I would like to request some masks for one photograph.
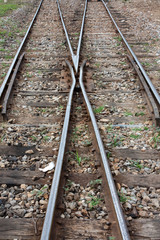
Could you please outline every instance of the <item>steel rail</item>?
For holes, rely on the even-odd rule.
[[[145,80],[143,76],[138,67],[130,55],[127,56],[132,65],[136,72],[140,80],[140,82],[143,87],[148,98],[148,100],[153,110],[154,116],[155,121],[157,126],[160,126],[160,115],[159,110],[156,103],[152,93],[151,93],[150,89]]]
[[[108,161],[106,155],[102,140],[100,134],[95,117],[90,103],[87,96],[83,82],[83,69],[85,65],[86,61],[84,61],[81,66],[80,69],[80,73],[79,82],[85,102],[87,106],[88,110],[92,123],[96,137],[98,146],[100,151],[101,156],[104,168],[106,177],[108,182],[109,187],[113,202],[114,206],[114,207],[118,221],[122,237],[123,240],[130,240],[130,238],[126,224],[122,210],[120,204],[116,189],[112,175]]]
[[[105,0],[101,0],[105,7],[112,21],[120,35],[124,43],[132,56],[134,60],[138,66],[141,72],[150,88],[156,99],[159,105],[160,103],[160,96],[152,83],[149,77],[142,66],[135,54],[128,43],[124,36],[120,30],[111,13],[108,7],[107,8],[107,4],[103,1]]]
[[[51,188],[50,195],[47,208],[46,214],[44,222],[41,236],[41,240],[49,240],[51,236],[52,226],[56,205],[56,201],[58,192],[59,185],[61,174],[64,156],[65,149],[67,137],[68,128],[69,124],[71,108],[73,95],[74,89],[75,89],[76,81],[73,68],[72,68],[71,64],[67,61],[66,62],[70,70],[72,78],[72,85],[70,91],[67,105],[66,110],[64,122],[63,127],[60,144],[58,154],[55,171],[54,174],[52,183]]]
[[[69,38],[68,34],[63,18],[60,6],[59,1],[57,0],[57,4],[61,20],[63,27],[66,37],[69,48],[71,54],[72,60],[76,73],[78,72],[79,60],[80,51],[81,45],[82,40],[83,32],[85,17],[86,13],[87,5],[88,0],[85,0],[85,5],[82,21],[80,34],[78,44],[77,50],[76,54],[74,54]]]
[[[12,62],[10,66],[6,76],[0,88],[0,99],[4,91],[6,85],[10,77],[16,62],[23,47],[25,43],[29,33],[36,18],[42,4],[43,0],[41,0],[41,1],[32,20],[23,39],[20,45]]]
[[[14,82],[16,78],[16,76],[20,66],[25,54],[25,51],[20,57],[16,65],[10,81],[6,92],[3,100],[2,109],[2,115],[6,115],[7,110],[7,106],[8,102],[12,89]]]

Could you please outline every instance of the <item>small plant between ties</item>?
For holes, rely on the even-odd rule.
[[[97,180],[92,180],[90,183],[90,184],[93,188],[95,185],[99,185],[102,184],[102,179],[95,179]]]
[[[44,185],[40,190],[36,190],[38,189],[32,191],[31,193],[36,195],[37,197],[41,197],[45,194],[47,189],[48,189],[48,186]]]
[[[154,135],[151,140],[152,141],[149,141],[154,143],[154,148],[155,148],[159,147],[157,146],[160,145],[160,128],[156,128]]]
[[[77,107],[76,108],[76,109],[78,112],[82,110],[82,108],[83,107],[79,106]]]
[[[100,67],[100,63],[96,63],[95,65],[98,69]]]
[[[114,236],[109,236],[109,240],[116,240]],[[125,0],[125,1],[126,1],[127,0]]]
[[[49,141],[50,139],[50,137],[46,135],[44,136],[43,137],[44,141]]]
[[[74,143],[78,138],[79,133],[78,135],[78,129],[79,131],[78,127],[75,127],[73,130],[72,142]]]
[[[140,113],[136,112],[135,115],[137,117],[146,115],[145,114],[144,112],[138,112]]]
[[[79,166],[80,166],[82,159],[79,155],[77,151],[76,152],[75,156],[76,158],[77,163],[78,161]]]
[[[127,111],[123,114],[126,116],[132,116],[134,115],[130,112]]]
[[[130,137],[136,139],[141,138],[141,135],[131,134]]]
[[[33,142],[36,142],[38,140],[36,136],[32,135],[34,136],[31,136]]]
[[[140,161],[130,160],[131,164],[129,165],[137,168],[140,169],[144,168],[143,167],[143,165],[141,163],[140,165]]]
[[[84,143],[84,146],[88,147],[92,145],[92,142],[90,140],[86,140],[82,143]]]
[[[122,139],[117,136],[114,136],[112,141],[110,145],[114,147],[116,147],[120,145],[122,141]]]
[[[64,108],[64,106],[62,105],[60,105],[59,108],[60,111],[62,112]]]
[[[120,202],[125,203],[127,200],[127,198],[125,194],[121,192],[118,192],[118,197],[119,195]]]
[[[89,201],[90,205],[90,209],[92,209],[96,206],[100,204],[99,203],[104,199],[98,198],[100,197],[95,197],[91,195],[88,196],[91,197],[91,201]]]
[[[66,184],[65,187],[63,187],[66,192],[69,191],[69,190],[73,183],[72,181],[68,179]]]
[[[104,110],[104,106],[100,106],[100,107],[94,109],[94,113],[98,114],[102,112]]]
[[[28,71],[26,74],[26,77],[31,78],[32,77],[32,73],[31,75]]]
[[[122,41],[122,37],[120,36],[116,37],[113,38],[117,40],[120,42]]]

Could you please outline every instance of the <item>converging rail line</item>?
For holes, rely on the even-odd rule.
[[[50,239],[54,237],[50,235],[54,232],[51,228],[54,228],[54,223],[53,221],[58,192],[58,188],[60,181],[61,174],[66,144],[67,139],[67,135],[72,103],[73,92],[76,84],[76,80],[73,69],[69,63],[67,63],[70,69],[73,83],[71,88],[67,106],[66,112],[60,144],[56,167],[53,179],[49,202],[43,227],[41,239]],[[84,87],[83,82],[83,69],[85,61],[80,68],[80,76],[79,81],[82,93],[85,100],[92,123],[100,152],[103,164],[103,167],[105,171],[105,174],[111,194],[111,196],[117,217],[122,239],[130,239],[125,221],[122,212],[118,198],[117,192],[112,177],[107,159],[106,155],[100,135],[96,122],[95,118]],[[79,59],[80,49],[82,38],[84,23],[87,6],[87,0],[86,0],[83,18],[81,28],[76,57],[73,53],[72,47],[68,35],[67,30],[64,23],[60,7],[58,0],[57,3],[61,19],[66,36],[72,59],[76,72],[77,73],[79,63]]]
[[[26,239],[121,239],[127,240],[134,239],[143,240],[147,235],[143,231],[145,224],[152,224],[151,217],[156,227],[158,221],[153,216],[157,214],[158,204],[155,199],[159,192],[160,187],[158,183],[153,190],[153,184],[158,178],[158,170],[160,155],[156,150],[158,141],[157,128],[151,128],[152,119],[158,126],[160,122],[159,113],[160,97],[138,59],[127,42],[115,21],[105,1],[53,1],[43,0],[40,4],[24,38],[15,56],[0,90],[3,120],[4,126],[0,130],[2,134],[1,149],[1,167],[5,168],[4,177],[0,177],[2,204],[1,216],[5,218],[0,223],[3,233],[1,239],[10,239],[19,237]],[[141,208],[145,196],[152,191],[150,203],[154,197],[153,206],[145,205],[145,209],[149,210],[148,216]],[[127,50],[124,50],[122,43],[118,44],[119,38],[112,25],[113,23]],[[152,162],[153,171],[148,171],[148,157]],[[138,77],[146,95],[139,90]],[[148,103],[152,109],[153,117],[148,110]],[[127,59],[132,65],[135,71],[128,65]],[[152,172],[154,181],[149,179]],[[145,219],[147,215],[149,222]],[[152,133],[153,137],[148,138]]]

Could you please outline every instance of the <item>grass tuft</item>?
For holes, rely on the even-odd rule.
[[[100,106],[100,107],[94,109],[94,113],[99,114],[97,113],[101,113],[104,109],[104,106]]]
[[[2,17],[6,15],[10,12],[20,7],[18,6],[20,5],[13,3],[11,2],[13,1],[9,1],[6,3],[5,4],[3,0],[0,0],[0,17]]]

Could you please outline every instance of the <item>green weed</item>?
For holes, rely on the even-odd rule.
[[[120,202],[125,203],[127,200],[127,198],[125,194],[121,192],[118,192],[118,197],[119,195]]]
[[[141,128],[134,128],[131,130],[136,131],[143,131],[143,129]]]
[[[88,146],[87,147],[92,145],[92,142],[88,140],[85,140],[84,142],[84,146]]]
[[[140,169],[144,168],[143,167],[143,165],[139,163],[141,162],[139,161],[130,160],[131,164],[129,165]]]
[[[109,236],[109,240],[115,240],[115,237],[113,236]],[[126,1],[128,0],[124,0]]]
[[[32,74],[28,73],[26,73],[26,77],[31,78],[32,76]]]
[[[142,62],[142,65],[148,67],[152,65],[151,63],[146,62]]]
[[[137,117],[140,116],[144,116],[146,114],[144,112],[140,112],[138,113],[139,112],[135,113],[136,118]]]
[[[62,111],[64,107],[62,106],[64,105],[60,105],[59,107],[60,111]]]
[[[73,183],[72,181],[68,179],[66,184],[65,187],[63,187],[65,191],[69,191],[69,190]]]
[[[61,46],[65,46],[65,42],[63,42],[59,45]]]
[[[2,63],[2,66],[5,67],[9,67],[10,65],[6,63]]]
[[[0,41],[0,46],[2,46],[3,47],[5,43],[5,41],[6,40],[2,39]]]
[[[50,137],[46,135],[47,136],[43,136],[44,141],[49,141],[50,139]]]
[[[132,116],[134,115],[130,112],[127,111],[123,114],[126,116]]]
[[[82,159],[79,155],[77,151],[76,152],[75,156],[77,163],[78,161],[79,166],[80,166]]]
[[[39,111],[42,113],[46,113],[48,109],[46,108],[38,108],[38,112]]]
[[[6,75],[6,73],[2,73],[1,76],[3,79]]]
[[[37,137],[35,136],[31,136],[32,141],[35,142],[37,141]]]
[[[76,127],[73,129],[72,138],[71,137],[72,142],[74,142],[78,139],[79,135],[80,137],[83,131],[79,129],[81,129],[81,126],[80,128]]]
[[[107,158],[110,158],[112,154],[110,153],[112,152],[107,152]]]
[[[154,135],[152,139],[151,140],[154,144],[154,148],[157,148],[158,145],[160,145],[160,128],[157,128],[157,130]]]
[[[11,11],[12,11],[18,8],[20,6],[17,4],[13,4],[13,3],[9,1],[9,3],[3,3],[5,2],[1,0],[0,3],[0,17],[3,17],[4,16]]]
[[[16,42],[19,44],[22,42],[18,39],[16,39]]]
[[[102,179],[97,179],[92,181],[91,180],[90,184],[93,188],[95,185],[99,185],[102,184]]]
[[[77,107],[76,108],[77,112],[78,111],[82,110],[82,108],[83,107],[79,106]]]
[[[126,62],[120,62],[121,65],[126,65]]]
[[[1,138],[1,143],[4,141],[5,137],[5,136],[4,134]]]
[[[121,139],[120,139],[116,136],[115,136],[112,141],[111,144],[113,147],[116,147],[120,145],[121,143]]]
[[[76,126],[73,130],[73,135],[71,139],[73,143],[74,142],[78,139],[78,134],[79,136],[78,132],[79,130]]]
[[[140,138],[142,136],[139,135],[131,134],[130,137],[136,139]]]
[[[120,36],[116,37],[113,38],[117,40],[120,42],[122,41],[122,37]]]
[[[112,125],[110,125],[106,127],[106,131],[108,132],[112,132],[113,130],[113,129]]]
[[[103,200],[101,198],[95,197],[91,195],[88,195],[91,197],[91,201],[89,201],[90,205],[90,209],[92,209],[96,206],[100,204],[99,203]]]
[[[0,31],[0,36],[1,38],[5,37],[5,36],[7,32],[7,30],[2,30],[4,31]]]
[[[98,69],[100,67],[100,63],[96,63],[95,65]]]
[[[5,55],[5,59],[8,60],[12,58],[13,57],[9,55]]]
[[[48,189],[48,186],[44,185],[41,189],[37,191],[38,190],[33,190],[31,193],[36,195],[37,197],[41,197],[45,194],[43,193],[46,193],[46,189]]]
[[[100,106],[100,107],[94,109],[94,113],[99,114],[97,113],[101,113],[104,109],[104,106]]]

